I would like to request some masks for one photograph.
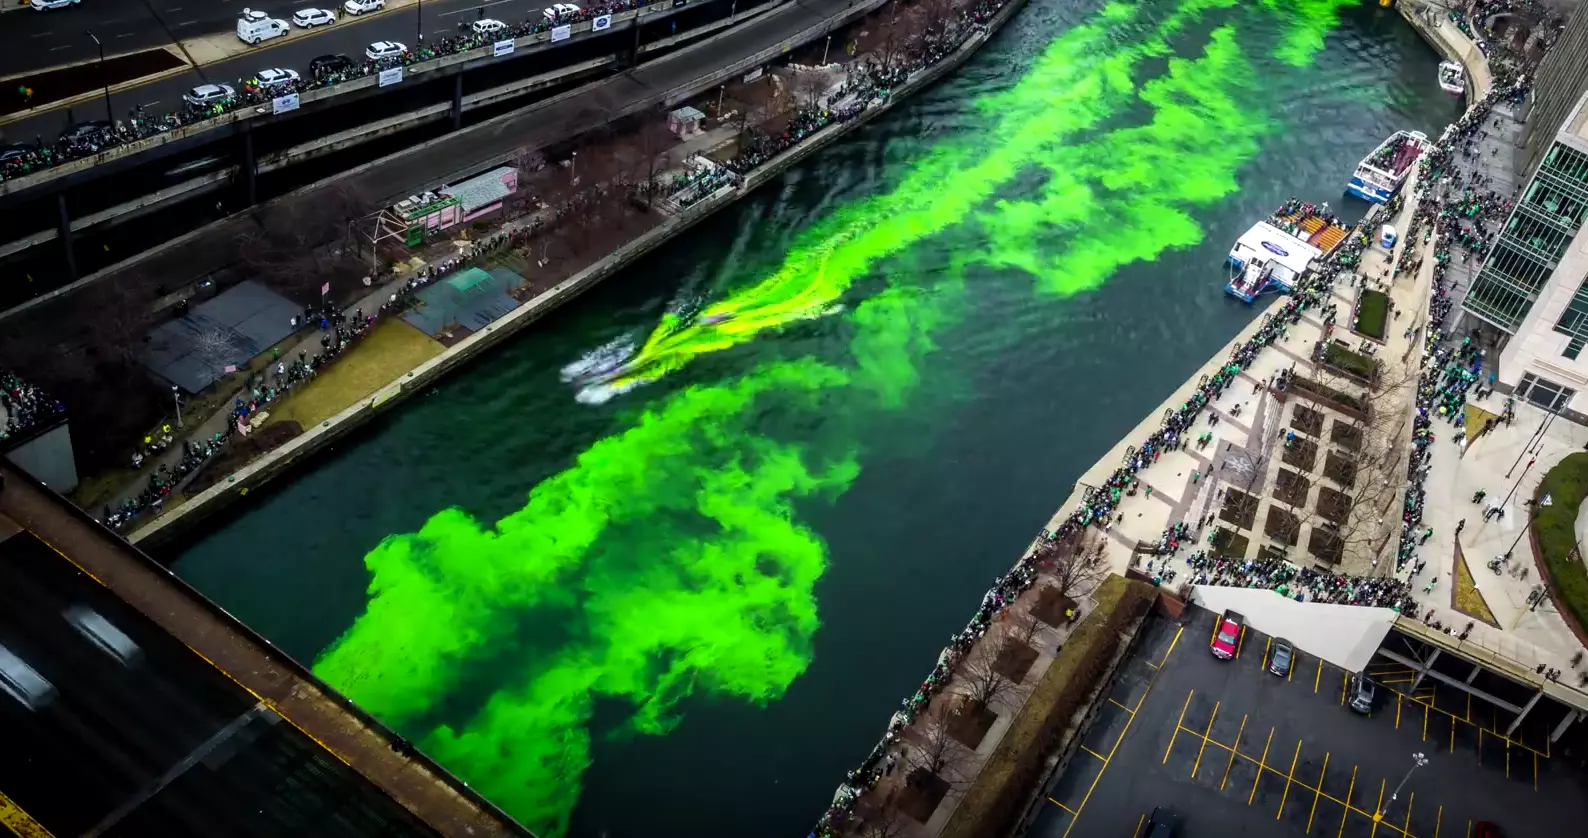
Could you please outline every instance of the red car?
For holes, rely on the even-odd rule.
[[[1481,821],[1475,824],[1474,838],[1503,838],[1503,835],[1498,826],[1491,822]]]
[[[1225,660],[1233,659],[1237,653],[1245,618],[1237,612],[1226,610],[1217,621],[1210,645],[1210,651],[1215,657]]]

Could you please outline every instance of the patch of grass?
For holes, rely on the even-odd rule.
[[[1359,294],[1355,328],[1356,332],[1372,338],[1381,340],[1385,336],[1389,315],[1390,298],[1382,292],[1372,289],[1365,289]]]
[[[1455,567],[1454,604],[1456,610],[1499,628],[1499,624],[1476,585],[1461,549],[1458,544]]]
[[[1378,369],[1378,362],[1367,356],[1353,351],[1337,343],[1329,343],[1323,356],[1326,363],[1354,376],[1371,381]]]
[[[1210,544],[1219,555],[1235,558],[1244,558],[1250,544],[1249,539],[1236,531],[1221,527],[1216,529]]]
[[[1569,454],[1545,475],[1534,500],[1550,494],[1552,502],[1550,506],[1535,506],[1532,530],[1555,593],[1580,632],[1582,626],[1588,625],[1588,569],[1577,554],[1575,524],[1580,505],[1588,493],[1588,451]]]
[[[344,357],[327,367],[312,381],[299,387],[280,403],[271,407],[269,423],[295,421],[306,430],[334,416],[392,382],[410,369],[442,352],[443,346],[406,322],[393,319],[381,323]]]
[[[1476,440],[1485,427],[1499,420],[1498,415],[1475,405],[1469,404],[1465,406],[1466,416],[1465,426],[1468,445]]]

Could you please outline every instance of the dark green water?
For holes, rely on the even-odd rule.
[[[1346,205],[1341,193],[1356,161],[1391,131],[1413,127],[1435,136],[1460,108],[1435,85],[1436,57],[1392,11],[1321,0],[1276,4],[1167,0],[1117,7],[1035,0],[958,73],[619,276],[278,486],[180,556],[178,572],[539,831],[594,836],[803,835],[995,577],[1009,566],[1085,469],[1254,314],[1221,293],[1222,259],[1235,237],[1289,196]],[[602,358],[628,359],[609,383],[641,385],[591,404],[611,391],[564,372]]]

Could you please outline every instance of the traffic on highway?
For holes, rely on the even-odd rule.
[[[491,3],[490,13],[478,2],[439,1],[419,6],[383,14],[368,0],[349,0],[338,9],[305,7],[290,15],[293,28],[314,29],[313,37],[294,38],[275,46],[268,40],[238,57],[125,90],[107,90],[103,100],[11,122],[3,127],[11,142],[0,146],[0,181],[21,177],[243,108],[257,107],[293,93],[335,85],[347,81],[544,32],[583,21],[593,21],[592,30],[605,29],[611,14],[662,4],[643,0],[611,0],[582,6],[519,0]],[[255,32],[261,21],[282,22],[266,13],[248,13],[235,18],[238,37]],[[684,0],[661,0],[671,7],[683,6]],[[348,14],[354,4],[366,8],[358,15]],[[69,8],[47,14],[72,13]]]

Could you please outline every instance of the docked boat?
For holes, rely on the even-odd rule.
[[[1317,207],[1309,203],[1293,201],[1283,206],[1269,219],[1257,224],[1237,240],[1226,260],[1229,275],[1225,291],[1245,303],[1251,303],[1266,292],[1291,292],[1303,275],[1344,241],[1348,232],[1328,210],[1327,205]]]
[[[1347,187],[1348,193],[1374,203],[1386,203],[1397,191],[1428,144],[1428,137],[1421,132],[1401,130],[1392,135],[1359,163]]]
[[[1440,87],[1446,92],[1455,95],[1461,95],[1466,93],[1464,68],[1458,63],[1451,61],[1444,61],[1438,65],[1438,79]]]

